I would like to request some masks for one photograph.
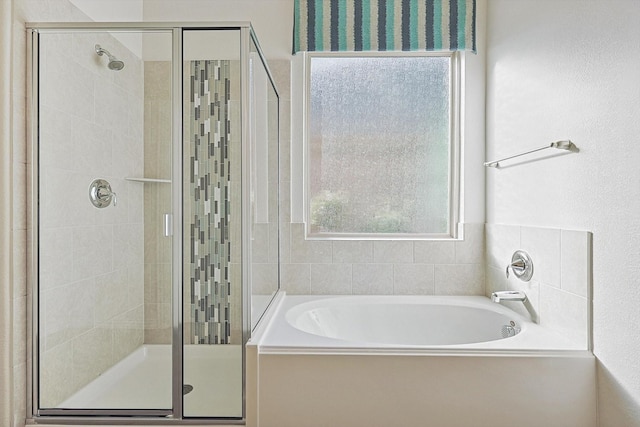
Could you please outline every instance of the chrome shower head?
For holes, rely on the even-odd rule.
[[[109,69],[117,71],[124,69],[124,62],[119,60],[108,51],[100,46],[99,44],[95,44],[95,50],[98,55],[101,56],[105,54],[109,57],[108,67]]]

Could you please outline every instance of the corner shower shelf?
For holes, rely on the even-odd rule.
[[[126,177],[125,180],[129,181],[145,183],[171,183],[171,180],[165,179],[148,178],[144,178]]]

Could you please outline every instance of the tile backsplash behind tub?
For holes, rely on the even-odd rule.
[[[539,324],[553,330],[567,338],[589,349],[590,343],[591,260],[592,236],[591,232],[508,225],[486,224],[486,295],[490,296],[492,292],[503,290],[520,290],[526,292]],[[505,271],[513,253],[520,248],[531,255],[534,267],[534,273],[531,281],[523,282],[513,276],[506,277]],[[520,302],[503,302],[506,306],[528,317],[531,315]]]
[[[484,272],[484,224],[465,224],[464,241],[378,240],[305,240],[304,224],[291,222],[288,245],[282,245],[284,250],[281,271],[281,288],[289,294],[314,294],[318,295],[341,294],[403,294],[426,295],[485,295]],[[261,279],[259,275],[254,275],[254,287]]]

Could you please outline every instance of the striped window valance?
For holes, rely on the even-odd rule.
[[[475,0],[295,0],[294,13],[294,30],[293,53],[301,51],[452,51],[460,50],[476,51],[475,34],[475,17],[476,9]]]

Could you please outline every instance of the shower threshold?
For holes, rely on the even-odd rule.
[[[77,409],[170,409],[172,405],[171,394],[171,345],[142,345],[107,371],[59,405],[58,408]],[[242,417],[242,345],[185,345],[184,350],[184,383],[192,387],[191,391],[184,395],[184,417]]]

